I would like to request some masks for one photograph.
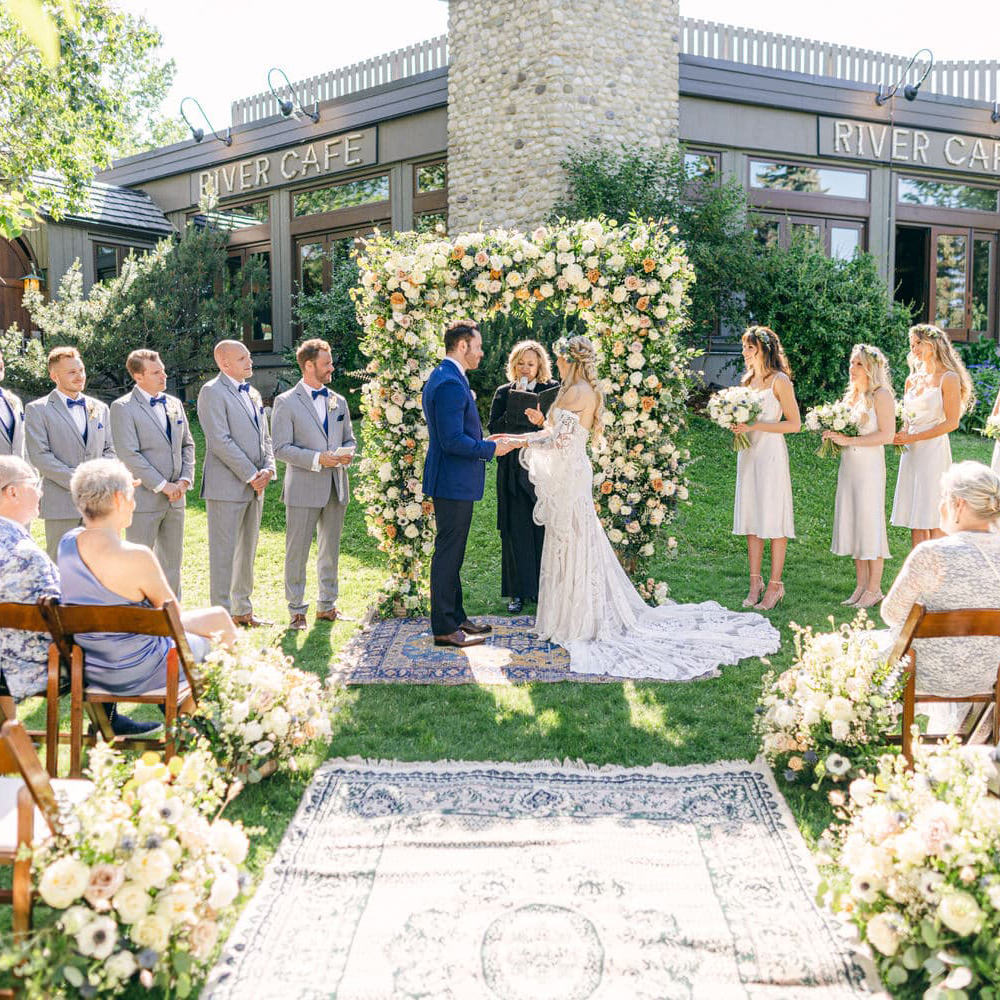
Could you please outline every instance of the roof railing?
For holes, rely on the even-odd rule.
[[[897,80],[909,61],[909,57],[697,19],[681,17],[680,50],[682,54],[869,85],[875,89],[881,82],[889,86]],[[447,34],[291,84],[300,105],[306,107],[446,67],[449,59]],[[1000,101],[1000,60],[936,62],[923,86],[924,92],[984,102]],[[278,101],[269,90],[232,102],[232,123],[235,127],[279,114]],[[915,82],[923,68],[920,62],[911,68],[909,82]]]

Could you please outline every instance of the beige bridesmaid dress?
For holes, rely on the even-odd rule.
[[[795,538],[792,493],[787,445],[783,434],[751,430],[748,435],[751,445],[738,453],[733,535],[754,535],[764,539]],[[768,387],[758,391],[762,407],[759,421],[769,423],[779,422],[783,416],[780,402],[773,391],[774,378]]]
[[[847,556],[860,560],[872,560],[889,557],[885,512],[886,470],[883,445],[875,446],[846,446],[841,451],[835,505],[831,551],[836,555]],[[877,417],[874,406],[865,407],[863,400],[851,411],[862,435],[873,433],[877,430]]]
[[[900,461],[891,520],[892,525],[913,529],[931,530],[940,528],[939,502],[941,477],[952,464],[949,435],[940,436],[907,445]],[[908,392],[904,397],[904,409],[913,416],[909,428],[910,432],[919,433],[943,422],[945,418],[941,385],[927,388],[919,394]]]

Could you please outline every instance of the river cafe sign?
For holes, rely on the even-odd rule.
[[[224,199],[369,165],[377,163],[377,127],[333,136],[290,148],[261,154],[192,174],[192,203],[198,203],[211,187],[218,198]]]
[[[981,174],[985,177],[1000,178],[1000,140],[961,134],[820,116],[818,120],[818,151],[820,155],[852,158],[866,160]]]

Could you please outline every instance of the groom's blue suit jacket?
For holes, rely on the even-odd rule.
[[[483,498],[485,478],[485,463],[493,457],[496,444],[483,440],[482,427],[473,395],[467,381],[455,364],[445,359],[432,373],[423,388],[422,404],[429,434],[429,440],[423,475],[423,490],[425,495],[444,499],[477,501]]]

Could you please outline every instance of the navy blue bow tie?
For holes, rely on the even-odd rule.
[[[245,382],[240,384],[238,388],[240,392],[247,392],[249,395],[250,389],[250,384]]]
[[[152,407],[159,404],[165,407],[166,405],[166,399],[165,395],[158,395],[150,398],[150,406]]]
[[[314,401],[318,396],[328,397],[329,393],[327,388],[324,387],[316,390],[311,390],[311,394]]]
[[[85,407],[86,404],[85,399],[81,398],[77,399],[71,399],[67,398],[66,401],[67,407],[71,408],[75,406]]]

